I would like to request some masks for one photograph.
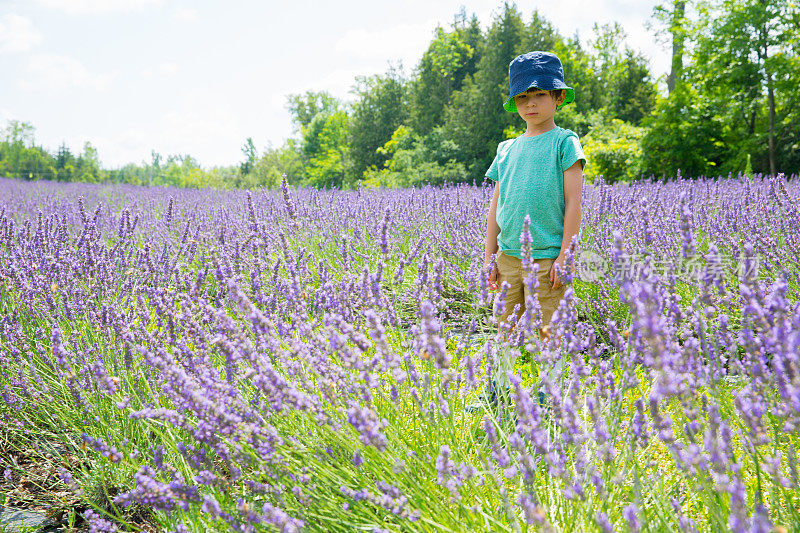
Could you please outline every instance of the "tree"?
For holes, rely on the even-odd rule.
[[[565,81],[575,92],[575,101],[557,112],[556,121],[559,126],[573,130],[580,136],[586,135],[589,130],[592,116],[602,109],[603,102],[607,88],[603,86],[595,71],[595,59],[581,44],[578,34],[564,41],[556,42],[553,50],[562,62],[565,75]]]
[[[151,150],[151,164],[148,166],[147,171],[148,177],[147,184],[151,185],[160,181],[162,172],[161,164],[162,162],[162,158],[161,154],[154,150]]]
[[[723,126],[709,102],[687,83],[679,81],[671,95],[658,99],[654,113],[643,121],[646,130],[642,139],[643,171],[647,174],[668,178],[673,177],[680,171],[683,176],[694,177],[717,172],[726,155],[726,149],[722,137]]]
[[[75,173],[76,160],[69,148],[66,144],[62,142],[58,149],[55,160],[55,165],[57,173],[56,179],[59,181],[63,181],[68,182],[72,181]]]
[[[131,163],[129,163],[118,169],[112,169],[108,171],[108,181],[115,183],[126,183],[136,185],[143,185],[149,183],[149,166],[145,165],[138,165]]]
[[[656,98],[656,91],[655,86],[650,79],[650,72],[645,58],[629,49],[626,49],[624,57],[619,61],[609,82],[608,90],[609,96],[608,108],[614,117],[636,125],[640,124],[643,118],[651,113],[654,107]]]
[[[53,180],[56,176],[53,157],[41,147],[34,145],[28,147],[10,146],[5,143],[0,143],[0,176],[7,176],[27,180],[37,180],[42,179]]]
[[[602,175],[606,183],[620,181],[630,181],[639,177],[642,171],[642,156],[641,139],[644,129],[619,119],[606,119],[600,115],[596,115],[590,132],[582,140],[584,151],[591,164],[587,166],[585,175],[587,179],[592,180],[596,177]]]
[[[302,142],[295,139],[288,139],[284,145],[279,148],[268,147],[256,164],[253,174],[257,185],[269,188],[277,188],[281,182],[283,174],[287,175],[287,181],[291,184],[300,184],[305,177],[305,165],[301,156],[301,148]]]
[[[448,182],[453,183],[463,182],[466,177],[466,170],[463,164],[455,161],[457,146],[443,137],[441,128],[437,127],[424,137],[419,137],[407,127],[400,126],[380,151],[389,157],[382,169],[369,169],[364,176],[366,186],[407,187],[423,184],[441,185]]]
[[[682,77],[684,68],[684,54],[686,49],[687,29],[689,23],[686,17],[687,0],[668,0],[655,6],[653,10],[653,18],[657,25],[648,24],[658,39],[671,48],[671,62],[670,71],[666,80],[668,93],[672,93],[678,81]]]
[[[521,50],[524,52],[536,50],[551,51],[563,40],[553,25],[544,17],[534,10],[531,16],[530,22],[523,29]]]
[[[29,123],[18,121],[9,121],[3,131],[0,143],[0,176],[9,176],[28,180],[37,179],[53,179],[56,175],[53,158],[42,148],[35,145],[34,140],[35,129]]]
[[[287,97],[287,109],[292,116],[292,120],[297,130],[302,132],[302,128],[307,127],[318,113],[333,113],[339,111],[341,107],[341,102],[326,91],[318,92],[308,91],[302,94],[292,94]]]
[[[176,154],[169,155],[158,179],[154,184],[180,187],[183,186],[185,180],[191,176],[190,181],[194,183],[198,181],[198,177],[202,176],[201,169],[198,161],[188,154]]]
[[[76,167],[75,174],[77,181],[86,182],[102,182],[105,178],[105,174],[101,168],[97,151],[91,143],[87,141],[84,145],[83,151],[76,161]]]
[[[686,2],[685,0],[674,0],[670,23],[670,32],[672,35],[672,45],[671,68],[667,83],[670,94],[674,89],[677,81],[681,76],[683,69],[683,57],[685,38],[684,22]]]
[[[504,111],[502,104],[508,96],[508,63],[523,51],[525,28],[521,15],[515,6],[505,3],[502,9],[495,17],[488,31],[480,52],[481,56],[474,76],[466,78],[461,90],[452,95],[452,103],[445,112],[444,131],[447,138],[459,147],[458,160],[469,166],[468,171],[472,177],[482,176],[495,155],[497,144],[502,138],[505,129],[518,123],[519,118]]]
[[[246,159],[239,164],[240,173],[245,176],[251,172],[258,158],[258,152],[251,137],[248,137],[245,142],[244,146],[242,148],[242,152]]]
[[[318,187],[340,187],[344,184],[346,159],[347,153],[348,115],[342,111],[329,114],[325,113],[317,114],[307,128],[304,138],[303,150],[307,160],[306,166],[307,184]]]
[[[650,74],[646,59],[623,44],[627,34],[619,23],[600,25],[595,24],[594,29],[596,37],[592,44],[596,54],[594,71],[600,83],[600,97],[599,107],[606,108],[611,117],[623,120],[638,125],[644,116],[650,114],[655,103],[656,89],[650,78]]]
[[[10,145],[14,145],[22,147],[29,147],[33,145],[35,128],[30,123],[14,120],[9,120],[3,132],[3,142]]]
[[[352,92],[356,95],[356,100],[352,105],[352,113],[350,118],[348,140],[349,148],[348,179],[353,183],[362,179],[364,171],[370,167],[380,168],[387,159],[386,154],[378,153],[378,148],[382,147],[391,137],[394,132],[407,118],[407,88],[401,71],[391,66],[385,74],[368,77],[358,77]]]
[[[416,75],[409,89],[409,122],[412,128],[417,134],[424,135],[428,133],[437,125],[441,123],[446,106],[450,103],[453,92],[460,89],[466,77],[474,73],[477,63],[477,49],[482,40],[479,23],[475,15],[468,24],[463,9],[454,23],[452,31],[448,32],[440,27],[436,28],[434,37],[416,69]]]
[[[796,61],[798,32],[797,7],[784,0],[719,0],[698,5],[700,16],[695,37],[696,45],[692,64],[694,77],[704,96],[711,99],[727,126],[726,141],[735,151],[740,165],[751,147],[758,149],[766,136],[766,160],[763,166],[773,174],[777,172],[777,126],[792,110],[787,104],[795,100],[797,91],[787,90],[788,95],[776,93],[776,77],[787,72],[787,66]],[[751,142],[761,139],[754,147]],[[794,74],[795,87],[798,80]]]

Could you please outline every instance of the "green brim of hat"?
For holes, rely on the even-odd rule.
[[[565,100],[562,104],[557,107],[557,109],[561,109],[568,104],[574,101],[575,96],[573,88],[565,88],[566,92]],[[515,113],[518,111],[515,103],[514,96],[512,96],[505,102],[503,106],[506,111],[510,113]]]

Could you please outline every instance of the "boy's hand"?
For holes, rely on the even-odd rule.
[[[498,290],[499,287],[498,283],[499,273],[497,267],[496,262],[492,261],[490,267],[488,275],[488,280],[490,289],[494,291]]]
[[[562,283],[561,280],[556,271],[556,264],[562,269],[564,268],[565,256],[560,254],[556,259],[551,267],[549,274],[550,279],[551,283],[553,289],[557,289],[561,287]]]

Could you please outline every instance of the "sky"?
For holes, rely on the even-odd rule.
[[[85,142],[92,142],[105,169],[149,161],[153,150],[164,154],[190,154],[205,167],[237,164],[246,138],[252,137],[259,150],[280,145],[295,133],[286,106],[286,96],[311,90],[326,91],[347,101],[356,77],[384,73],[390,64],[401,64],[410,75],[439,25],[448,28],[461,7],[478,17],[485,29],[502,6],[501,0],[310,1],[100,0],[0,0],[0,129],[10,120],[29,122],[35,129],[35,142],[54,152],[63,142],[75,153],[81,152]],[[669,53],[647,26],[657,0],[519,0],[515,3],[527,22],[535,9],[565,36],[579,35],[583,45],[593,37],[592,25],[619,22],[627,34],[626,44],[649,59],[653,74],[664,75],[669,67]]]

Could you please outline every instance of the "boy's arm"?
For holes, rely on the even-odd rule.
[[[582,212],[581,209],[583,178],[582,165],[580,159],[563,172],[564,195],[565,201],[565,211],[564,226],[561,249],[558,257],[555,262],[563,268],[566,252],[571,246],[572,237],[578,234],[580,228]],[[558,288],[561,284],[554,267],[550,273],[550,278],[554,288]]]
[[[486,236],[485,251],[484,266],[488,265],[492,260],[492,256],[497,253],[498,247],[497,238],[500,232],[496,217],[497,205],[499,197],[499,184],[495,183],[493,197],[491,201],[487,218]],[[493,267],[489,275],[489,281],[496,284],[497,276],[496,267]]]

